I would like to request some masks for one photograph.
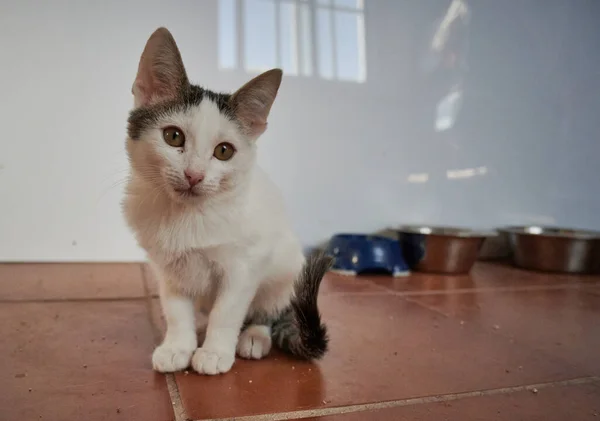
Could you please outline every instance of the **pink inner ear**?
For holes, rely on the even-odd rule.
[[[133,88],[136,106],[144,106],[175,98],[183,87],[189,83],[181,57],[175,41],[169,31],[164,28],[159,28],[152,34],[147,43],[141,57],[135,82]]]
[[[136,99],[136,104],[139,100],[139,105],[148,106],[162,101],[166,101],[175,98],[178,92],[178,88],[175,86],[166,86],[156,82],[156,81],[151,74],[147,74],[141,77],[138,73],[138,77],[134,84],[133,92]]]
[[[241,104],[240,103],[236,109],[236,114],[237,118],[241,121],[244,127],[250,136],[258,136],[263,133],[266,129],[267,125],[267,115],[264,114],[264,110],[262,113],[258,110],[251,107],[246,107]]]
[[[141,106],[146,106],[151,104],[151,98],[149,94],[150,90],[144,86],[144,81],[138,76],[134,83],[132,90],[135,99],[135,103],[136,107]]]
[[[246,84],[235,93],[232,97],[232,103],[237,118],[240,120],[246,131],[251,137],[257,137],[265,131],[267,126],[267,119],[281,82],[282,72],[278,68],[264,73],[255,78]]]
[[[267,127],[267,123],[266,122],[262,123],[258,122],[254,122],[250,124],[248,131],[250,136],[255,137],[259,136],[265,132]]]

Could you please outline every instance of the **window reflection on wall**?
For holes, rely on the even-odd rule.
[[[275,67],[281,67],[286,74],[335,80],[351,81],[361,83],[366,80],[365,32],[364,23],[364,0],[219,0],[219,66],[224,69],[240,69],[250,72],[259,72]]]
[[[423,62],[425,71],[431,76],[431,82],[445,91],[444,96],[438,100],[436,107],[436,118],[434,128],[436,132],[442,132],[450,129],[454,126],[462,106],[464,73],[468,66],[469,34],[469,24],[471,11],[466,0],[452,0],[442,16],[437,22],[436,27],[431,37],[429,48],[425,54]]]

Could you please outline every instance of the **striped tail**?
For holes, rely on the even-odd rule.
[[[333,259],[322,253],[317,253],[308,258],[296,282],[294,296],[289,307],[283,311],[273,325],[272,330],[272,337],[276,345],[282,350],[297,358],[305,360],[312,360],[321,358],[326,352],[328,347],[328,336],[326,326],[322,323],[320,313],[317,304],[317,298],[322,278],[331,266]]]

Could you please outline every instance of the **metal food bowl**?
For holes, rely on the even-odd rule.
[[[508,237],[514,264],[519,267],[526,269],[548,272],[575,273],[591,273],[600,271],[600,232],[550,227],[530,226],[515,226],[501,229]]]
[[[493,232],[475,231],[467,228],[422,226],[402,226],[397,231],[405,259],[410,268],[417,271],[451,274],[466,274],[470,271],[478,257],[481,248],[485,239],[497,235]]]

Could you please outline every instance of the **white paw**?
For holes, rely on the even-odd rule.
[[[176,343],[163,343],[154,350],[152,357],[152,362],[154,370],[164,373],[182,370],[188,367],[195,347],[186,347]]]
[[[271,333],[269,327],[260,325],[250,325],[239,336],[237,347],[237,352],[240,357],[248,359],[261,359],[269,353],[272,345]]]
[[[193,355],[191,363],[194,370],[200,374],[213,375],[229,372],[234,362],[235,358],[234,353],[230,353],[202,348],[198,348]]]

